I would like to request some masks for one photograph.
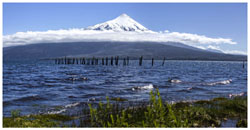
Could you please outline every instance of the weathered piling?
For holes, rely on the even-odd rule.
[[[95,61],[95,65],[98,65],[98,58],[96,58]]]
[[[118,65],[119,63],[119,56],[117,56],[116,59],[116,63],[114,64]]]
[[[78,64],[95,65],[99,65],[99,58],[95,58],[94,56],[91,58],[77,57],[79,58],[69,57],[63,56],[65,57],[55,58],[53,59],[55,64]],[[119,56],[111,56],[110,59],[110,65],[114,65],[118,66],[119,64]],[[109,65],[109,57],[103,57],[101,58],[100,59],[101,61],[100,65]],[[122,57],[121,59],[121,63],[123,59],[123,66],[128,66],[129,64],[129,58],[128,56],[126,57]],[[143,56],[140,56],[139,59],[139,66],[142,66]],[[166,59],[164,56],[162,63],[162,66],[164,66]],[[245,61],[242,61],[242,68],[245,68]],[[152,58],[152,60],[151,65],[154,66],[154,58]]]
[[[73,63],[71,62],[72,60],[70,57],[69,60],[69,64]]]
[[[94,65],[94,62],[95,58],[93,56],[91,63],[91,65]]]
[[[162,65],[163,66],[165,62],[165,57],[164,57]]]
[[[61,61],[59,57],[58,60],[58,64],[61,64]]]
[[[108,64],[108,57],[106,57],[106,67]]]
[[[102,65],[104,65],[104,58],[102,58]]]
[[[139,60],[139,66],[143,65],[142,64],[142,61],[143,57],[142,55]]]
[[[83,64],[83,58],[80,58],[80,64]]]
[[[85,58],[81,59],[83,60],[83,64],[85,65]]]
[[[90,65],[90,58],[88,58],[87,61],[87,65]]]
[[[127,65],[129,65],[129,57],[127,55]]]
[[[111,57],[111,59],[110,64],[113,65],[113,57]]]
[[[126,59],[124,58],[123,62],[123,66],[126,66]]]
[[[243,67],[242,65],[243,69],[245,67],[244,62],[243,60]]]

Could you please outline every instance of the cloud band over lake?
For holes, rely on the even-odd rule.
[[[7,35],[3,36],[3,42],[4,47],[22,45],[32,44],[39,43],[48,43],[71,42],[78,42],[101,41],[111,41],[134,42],[146,42],[144,41],[153,42],[180,42],[188,45],[213,44],[238,44],[235,42],[231,40],[233,39],[227,38],[212,38],[202,35],[187,33],[171,32],[167,31],[163,32],[126,32],[104,31],[89,30],[81,29],[70,29],[68,30],[56,30],[40,31],[36,31],[18,32],[14,34],[10,35]]]

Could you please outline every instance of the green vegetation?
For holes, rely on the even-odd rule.
[[[212,100],[205,100],[193,102],[179,102],[174,104],[170,104],[162,101],[160,94],[158,90],[150,92],[150,99],[149,103],[125,108],[121,105],[119,105],[118,101],[126,101],[119,98],[115,98],[109,99],[107,96],[107,103],[99,102],[98,106],[94,108],[93,104],[89,104],[89,108],[88,112],[83,112],[83,115],[80,115],[76,118],[68,116],[60,115],[40,115],[20,116],[20,111],[12,111],[12,117],[4,117],[3,123],[4,127],[66,127],[64,121],[71,121],[71,125],[67,126],[68,127],[135,127],[220,127],[222,123],[220,122],[230,119],[238,121],[235,127],[247,127],[247,97],[236,97],[232,99],[222,98],[216,98]],[[75,120],[81,121],[76,126]],[[117,102],[112,104],[109,100],[113,100]],[[84,117],[86,118],[79,118]]]
[[[75,117],[70,117],[68,116],[55,114],[39,115],[34,115],[20,116],[20,114],[17,116],[15,111],[15,114],[10,117],[4,117],[3,120],[3,127],[13,127],[17,128],[24,127],[64,127],[65,125],[64,126],[63,122],[73,120],[74,118]]]
[[[247,101],[246,97],[237,97],[233,99],[221,98],[216,98],[212,100],[208,101],[204,100],[191,103],[185,102],[181,102],[173,104],[163,103],[158,89],[156,92],[150,92],[150,103],[146,105],[143,105],[131,108],[118,108],[109,103],[109,99],[107,97],[107,104],[100,103],[97,108],[92,108],[91,104],[89,104],[91,118],[90,122],[92,127],[221,127],[221,120],[233,119],[237,119],[242,122],[237,123],[237,127],[246,127],[247,113]]]

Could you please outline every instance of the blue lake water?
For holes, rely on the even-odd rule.
[[[52,61],[14,62],[4,62],[3,67],[3,116],[10,116],[11,110],[19,109],[23,115],[29,114],[46,113],[63,113],[71,110],[78,111],[79,106],[90,102],[95,103],[106,100],[106,96],[111,97],[118,97],[126,99],[129,101],[149,101],[149,92],[158,88],[163,99],[170,102],[175,101],[182,101],[205,100],[217,97],[229,97],[230,95],[247,94],[247,66],[245,62],[245,68],[242,67],[242,62],[218,61],[166,61],[163,67],[161,61],[155,61],[154,66],[151,66],[151,61],[143,61],[143,65],[139,66],[137,61],[130,61],[129,66],[124,66],[121,62],[119,66],[87,65],[57,65]]]

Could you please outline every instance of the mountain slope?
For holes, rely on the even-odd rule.
[[[179,60],[231,60],[235,61],[240,60],[246,60],[246,56],[233,55],[229,55],[199,50],[195,50],[191,48],[175,47],[177,46],[166,45],[166,43],[142,42],[118,42],[120,43],[114,42],[78,42],[76,43],[48,43],[34,44],[22,46],[18,46],[8,47],[3,48],[3,55],[5,62],[6,60],[31,59],[41,59],[57,57],[72,56],[76,57],[78,56],[91,57],[96,56],[94,57],[118,56],[122,57],[125,56],[129,56],[132,60],[132,58],[137,59],[142,56],[146,59],[152,59],[150,58],[158,59],[162,59],[166,56],[166,59]]]

